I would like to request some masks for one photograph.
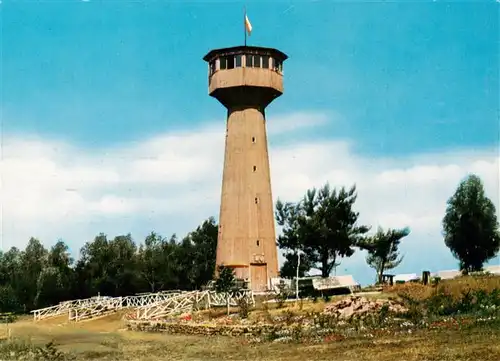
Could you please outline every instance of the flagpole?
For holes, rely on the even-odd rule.
[[[246,48],[247,42],[247,38],[246,21],[246,6],[244,6],[244,19],[243,23],[244,27],[243,25],[244,31],[244,45]]]

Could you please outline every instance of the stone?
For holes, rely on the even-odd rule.
[[[389,312],[396,313],[401,313],[407,311],[405,307],[395,301],[378,299],[376,300],[369,300],[365,297],[353,296],[352,297],[340,300],[325,306],[324,313],[327,314],[336,316],[341,319],[346,319],[358,315],[366,315],[364,314],[379,312],[387,304]]]

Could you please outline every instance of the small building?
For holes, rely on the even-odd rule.
[[[395,283],[403,283],[415,281],[419,280],[419,276],[418,275],[414,273],[409,273],[411,274],[398,274],[394,276],[393,281]]]
[[[346,275],[342,276],[332,276],[324,278],[317,276],[299,278],[299,293],[304,296],[326,296],[346,294],[352,293],[356,290],[360,289],[360,284],[354,280],[354,278],[350,275]],[[295,289],[296,285],[296,280],[292,280],[292,288]]]
[[[494,266],[490,266],[484,267],[484,269],[485,271],[495,275],[499,275],[500,277],[500,265],[492,265]]]
[[[439,278],[442,280],[452,279],[458,277],[462,275],[462,273],[458,270],[442,270],[444,271],[439,271],[431,274],[431,277],[434,278]]]

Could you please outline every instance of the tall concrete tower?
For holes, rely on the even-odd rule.
[[[234,269],[237,277],[248,280],[253,291],[263,291],[269,288],[270,279],[278,276],[278,261],[267,142],[265,109],[272,101],[283,93],[283,78],[282,65],[288,56],[275,49],[250,46],[239,46],[210,51],[203,59],[209,63],[209,94],[227,108],[226,137],[216,263]]]

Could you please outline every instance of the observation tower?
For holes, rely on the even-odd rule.
[[[217,99],[227,110],[225,150],[217,248],[216,264],[233,268],[237,278],[248,280],[253,291],[258,292],[267,290],[270,286],[270,279],[278,276],[278,260],[267,140],[265,108],[275,99],[283,94],[283,62],[287,59],[287,55],[277,49],[244,45],[227,48],[212,50],[203,58],[208,64],[209,95]]]

